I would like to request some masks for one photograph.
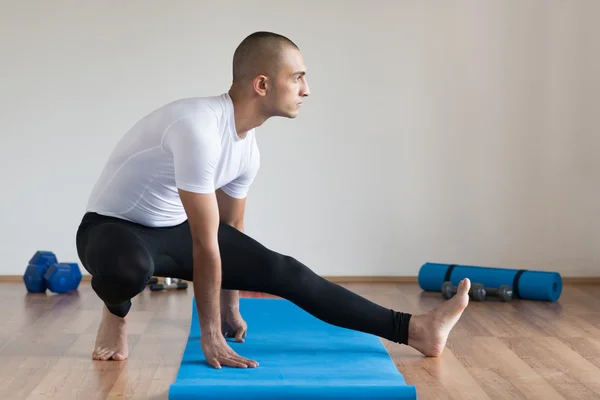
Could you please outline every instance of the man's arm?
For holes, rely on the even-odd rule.
[[[218,241],[219,217],[218,205],[214,187],[214,179],[221,154],[219,149],[220,137],[217,133],[217,119],[213,113],[206,110],[178,119],[163,133],[162,149],[173,157],[173,163],[176,186],[189,223],[192,240],[193,264],[193,283],[195,299],[202,331],[200,342],[203,353],[208,363],[218,369],[223,365],[237,367],[257,366],[256,362],[237,355],[227,343],[222,333],[221,319],[220,290],[222,282],[221,271],[221,258]]]
[[[219,189],[216,193],[220,221],[233,227],[242,232],[244,231],[244,216],[245,212],[246,198],[238,199],[227,195],[223,190]],[[222,289],[221,292],[221,307],[229,311],[239,311],[239,291]]]
[[[203,352],[208,363],[217,368],[226,365],[234,367],[255,367],[259,365],[253,360],[247,359],[238,355],[229,347],[224,338],[221,329],[220,289],[221,285],[221,263],[218,241],[219,213],[217,200],[214,192],[205,194],[191,192],[179,189],[180,198],[188,217],[193,243],[193,283],[199,319],[202,331],[201,341]]]
[[[218,241],[219,211],[215,193],[206,194],[189,192],[179,189],[180,197],[188,218],[193,244],[193,283],[199,318],[202,329],[203,336],[219,335],[221,331],[220,306],[221,262]]]

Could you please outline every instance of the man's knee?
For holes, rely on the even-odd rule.
[[[293,287],[302,288],[302,290],[306,290],[306,286],[310,284],[315,275],[313,271],[293,257],[275,253],[269,259],[267,263],[267,279],[277,285],[285,284],[285,285]]]
[[[121,225],[111,223],[94,227],[90,235],[85,253],[85,260],[84,265],[93,276],[92,281],[94,289],[105,302],[116,304],[133,297],[142,291],[145,287],[146,283],[153,273],[153,261],[149,252],[143,243],[132,231]]]

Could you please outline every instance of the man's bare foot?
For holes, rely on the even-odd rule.
[[[468,293],[470,289],[471,283],[469,279],[465,277],[459,284],[456,295],[430,312],[418,315],[413,315],[410,320],[408,345],[414,348],[427,356],[436,357],[440,355],[445,347],[448,336],[450,332],[461,316],[469,301],[469,297]]]
[[[112,359],[118,361],[122,361],[128,358],[127,327],[127,319],[119,317],[113,314],[103,305],[103,313],[102,320],[99,327],[93,354],[93,359],[98,360],[108,360]]]

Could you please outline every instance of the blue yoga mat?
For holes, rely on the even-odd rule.
[[[237,343],[232,339],[228,339],[229,346],[240,355],[257,361],[260,365],[256,368],[241,369],[226,367],[216,370],[206,362],[200,347],[200,329],[195,302],[193,308],[190,332],[176,380],[171,386],[169,392],[169,400],[200,399],[240,399],[244,400],[297,399],[417,399],[415,386],[408,386],[378,337],[364,333],[341,328],[322,322],[287,300],[268,298],[240,298],[240,310],[243,318],[248,324],[248,333],[244,343]]]
[[[421,288],[427,291],[441,291],[441,287],[444,281],[449,280],[456,286],[463,278],[469,278],[473,282],[480,283],[489,288],[497,288],[501,285],[507,285],[511,286],[516,297],[529,300],[558,301],[562,291],[562,279],[560,274],[553,272],[485,267],[479,266],[468,266],[451,264],[426,263],[419,269],[418,281]]]

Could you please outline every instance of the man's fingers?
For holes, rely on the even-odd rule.
[[[253,368],[258,366],[258,362],[244,358],[238,355],[231,355],[229,356],[223,356],[218,358],[218,361],[216,357],[210,360],[209,363],[215,368],[219,369],[223,366],[235,367],[240,368],[246,368],[250,367]]]
[[[221,365],[215,356],[209,360],[208,361],[210,365],[217,369],[221,369]]]
[[[234,352],[231,352],[233,353],[229,355],[229,357],[234,359],[238,362],[240,362],[250,367],[254,367],[258,366],[258,363],[256,361],[245,358],[241,356]]]
[[[243,332],[240,331],[236,333],[235,331],[228,331],[224,333],[224,336],[227,338],[236,338],[234,339],[238,342],[243,342],[245,341],[241,338],[245,337],[245,333],[244,335]]]
[[[222,363],[225,365],[232,367],[243,368],[247,368],[249,365],[238,358],[229,356],[231,357],[226,357],[222,359]]]
[[[244,363],[248,366],[251,367],[257,367],[258,365],[258,363],[256,361],[245,358],[238,356],[240,361]]]
[[[238,331],[235,337],[235,341],[243,343],[244,342],[243,337],[245,337],[245,331],[240,331],[242,330]]]

